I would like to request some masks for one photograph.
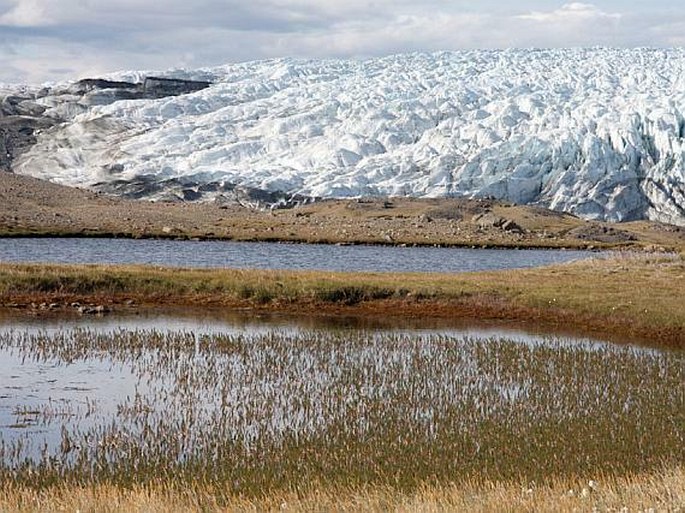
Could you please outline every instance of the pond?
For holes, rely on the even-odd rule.
[[[30,476],[127,479],[143,479],[158,475],[181,476],[190,471],[243,488],[268,486],[323,466],[342,477],[368,464],[383,472],[454,473],[489,468],[493,476],[505,476],[520,470],[582,472],[589,463],[635,469],[670,457],[683,458],[685,429],[685,354],[490,327],[406,326],[388,328],[331,322],[326,326],[286,318],[236,319],[157,316],[80,320],[56,319],[38,323],[0,321],[0,472],[31,472]]]
[[[87,263],[114,264],[141,264],[180,267],[275,269],[288,270],[319,270],[361,272],[426,272],[449,273],[536,267],[586,258],[598,254],[586,251],[564,250],[515,250],[419,247],[349,246],[306,244],[285,244],[218,241],[192,241],[74,238],[17,238],[0,240],[0,262]]]
[[[472,336],[481,338],[502,337],[531,343],[545,337],[547,332],[527,326],[523,328],[505,322],[413,317],[360,316],[356,315],[304,315],[204,307],[162,307],[157,309],[121,310],[114,314],[84,316],[75,312],[27,312],[7,310],[0,310],[0,333],[18,332],[54,334],[61,331],[86,330],[95,333],[112,333],[120,330],[170,332],[191,332],[197,335],[228,334],[254,335],[276,331],[292,333],[309,330],[360,331],[423,334],[442,334],[454,336]],[[559,335],[571,340],[587,340],[571,332]]]

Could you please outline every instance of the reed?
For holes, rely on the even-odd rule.
[[[664,468],[681,470],[685,457],[685,353],[547,340],[532,345],[505,339],[479,339],[347,331],[274,332],[251,335],[195,335],[191,333],[123,331],[108,334],[79,330],[51,334],[9,333],[0,334],[0,350],[17,352],[27,358],[64,366],[88,360],[129,369],[136,378],[136,394],[119,398],[115,412],[105,412],[97,423],[91,422],[97,403],[67,413],[48,404],[31,406],[46,431],[56,434],[47,444],[31,434],[0,444],[0,488],[25,493],[86,487],[90,490],[201,490],[220,508],[239,497],[251,501],[321,490],[390,490],[392,496],[414,497],[426,490],[459,490],[473,482],[487,489],[493,483],[566,483],[583,478],[606,482],[630,475],[658,475]],[[17,404],[17,416],[26,406]]]

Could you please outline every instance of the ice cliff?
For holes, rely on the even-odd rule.
[[[166,185],[187,199],[210,199],[240,187],[279,193],[318,197],[397,196],[487,196],[518,203],[534,203],[593,219],[620,221],[647,218],[685,226],[685,49],[651,50],[582,49],[479,51],[403,55],[360,61],[269,60],[191,71],[172,70],[157,76],[207,81],[211,86],[188,94],[149,99],[118,94],[116,88],[64,84],[41,90],[24,89],[25,102],[56,123],[35,133],[35,143],[12,160],[12,171],[68,185],[92,187],[154,199],[164,197]],[[102,83],[142,82],[149,73],[112,74]]]

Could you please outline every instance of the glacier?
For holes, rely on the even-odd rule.
[[[33,92],[31,100],[54,125],[36,132],[35,143],[12,162],[12,171],[71,186],[102,188],[108,184],[155,183],[146,197],[158,199],[165,183],[179,183],[197,192],[189,198],[207,201],[236,186],[303,197],[344,198],[371,196],[488,197],[521,204],[534,204],[592,219],[616,222],[647,219],[685,226],[685,49],[592,49],[465,51],[400,55],[364,60],[315,60],[281,59],[232,64],[214,68],[155,72],[157,76],[212,82],[210,87],[184,95],[146,99],[121,99],[106,88],[75,92],[73,84],[56,84]],[[141,82],[150,72],[121,72],[105,77],[110,80]]]

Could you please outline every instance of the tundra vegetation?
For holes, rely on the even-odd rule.
[[[139,307],[164,305],[238,307],[275,311],[302,312],[355,313],[388,316],[413,316],[516,321],[556,329],[561,328],[581,331],[607,338],[640,338],[647,344],[682,348],[685,343],[685,309],[682,302],[685,285],[685,260],[681,254],[624,254],[541,268],[501,272],[482,272],[451,275],[416,273],[407,274],[211,269],[170,269],[139,266],[0,264],[0,304],[20,308],[52,304],[63,310],[75,302],[125,308],[125,304],[133,302]]]
[[[54,404],[16,406],[17,423],[28,416],[47,432],[61,425],[57,439],[43,443],[31,434],[2,445],[0,479],[4,484],[0,508],[32,509],[66,504],[99,510],[103,498],[141,510],[170,508],[204,510],[277,508],[283,502],[312,510],[324,504],[375,509],[409,509],[420,500],[438,507],[486,507],[506,498],[498,507],[556,505],[562,508],[673,507],[683,503],[682,464],[685,459],[685,353],[548,339],[531,344],[511,340],[355,331],[311,331],[199,336],[189,332],[121,331],[107,333],[75,330],[53,333],[5,333],[0,336],[0,348],[32,360],[66,367],[81,360],[130,369],[137,381],[135,394],[117,399],[116,411],[93,424],[98,405],[63,405],[56,414]]]
[[[162,304],[243,307],[259,310],[347,312],[387,316],[485,317],[577,329],[606,338],[639,339],[640,345],[570,344],[558,338],[530,344],[504,339],[483,340],[445,336],[354,331],[303,331],[236,335],[124,331],[114,332],[2,333],[0,350],[65,367],[81,360],[130,369],[137,379],[137,393],[120,399],[114,418],[93,426],[91,407],[56,411],[52,405],[15,405],[16,423],[28,415],[48,431],[68,419],[53,445],[42,446],[31,437],[2,441],[0,511],[78,510],[83,511],[208,511],[296,509],[525,511],[658,510],[677,511],[685,506],[685,354],[683,350],[685,263],[680,255],[623,255],[538,269],[447,276],[227,270],[173,270],[142,267],[1,265],[0,272],[1,303],[39,315],[44,303],[65,314],[74,303],[106,305],[112,309],[145,308]]]

